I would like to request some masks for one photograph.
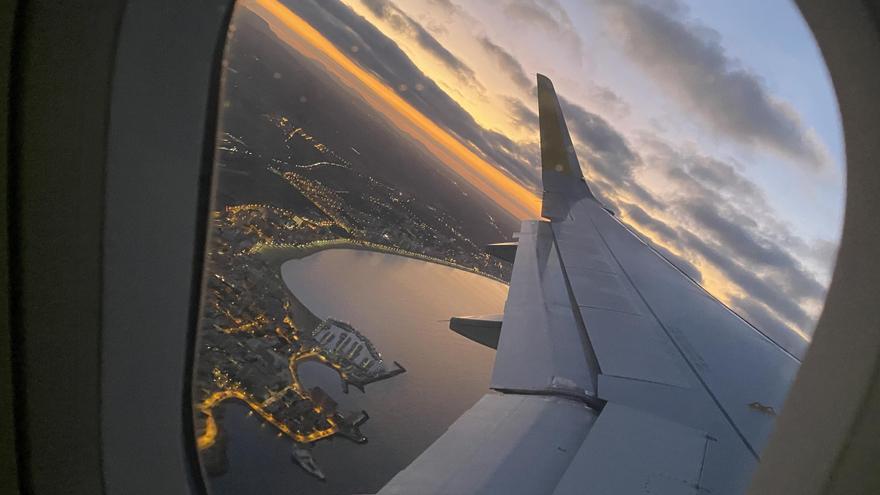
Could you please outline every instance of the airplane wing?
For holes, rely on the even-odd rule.
[[[797,359],[719,302],[621,224],[594,196],[582,174],[552,82],[539,74],[538,86],[544,193],[542,219],[524,221],[517,242],[508,298],[502,320],[454,319],[455,330],[497,350],[490,391],[450,427],[447,432],[381,490],[380,494],[632,494],[743,494],[800,363]]]

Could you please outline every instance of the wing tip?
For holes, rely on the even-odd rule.
[[[543,74],[537,73],[537,91],[539,115],[541,150],[542,177],[544,192],[544,204],[542,211],[543,216],[551,217],[550,212],[556,211],[550,203],[559,203],[566,204],[576,197],[580,197],[585,192],[587,197],[593,197],[592,192],[586,182],[567,127],[562,108],[562,101],[557,94],[550,78]],[[551,200],[550,191],[563,195],[567,199]],[[576,181],[584,185],[575,187],[568,184]]]
[[[560,100],[554,88],[552,81],[545,75],[538,73],[537,80],[540,133],[542,158],[542,171],[544,175],[546,187],[546,173],[569,175],[578,178],[582,176],[563,114]]]
[[[553,92],[555,95],[555,90],[551,79],[547,76],[538,72],[536,76],[537,82],[538,93],[549,91]]]

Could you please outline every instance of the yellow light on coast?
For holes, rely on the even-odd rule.
[[[325,418],[330,426],[323,430],[316,430],[306,435],[292,432],[287,426],[281,423],[258,404],[243,397],[244,394],[234,391],[223,391],[215,393],[203,402],[200,408],[207,416],[205,433],[196,439],[198,449],[204,449],[214,444],[218,433],[218,429],[214,418],[211,409],[223,400],[234,398],[242,400],[262,417],[266,421],[261,423],[261,429],[268,423],[280,431],[279,436],[286,435],[299,442],[312,441],[334,435],[338,430],[338,425],[330,418]]]
[[[213,445],[216,441],[218,433],[218,428],[215,420],[212,414],[207,414],[205,432],[197,438],[197,447],[199,450],[203,450]]]

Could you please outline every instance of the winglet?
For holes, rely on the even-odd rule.
[[[537,80],[540,129],[542,173],[544,196],[543,216],[550,218],[556,217],[560,207],[568,203],[571,199],[583,197],[584,191],[588,197],[594,197],[583,176],[556,92],[550,79],[538,73]]]

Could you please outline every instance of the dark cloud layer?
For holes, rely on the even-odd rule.
[[[517,59],[503,48],[495,44],[487,36],[481,36],[478,40],[482,48],[491,56],[492,56],[498,65],[511,79],[516,85],[523,89],[529,90],[534,84],[533,79],[529,77]]]
[[[655,4],[633,0],[606,0],[602,2],[622,37],[628,56],[642,67],[677,99],[714,129],[743,143],[764,147],[794,158],[809,168],[818,169],[826,163],[826,153],[811,131],[807,129],[799,116],[789,105],[772,95],[758,76],[740,66],[738,61],[729,56],[719,41],[719,34],[706,27],[683,20],[679,14],[682,9],[660,10]]]
[[[602,117],[560,96],[560,102],[582,166],[590,173],[597,174],[612,186],[613,191],[625,191],[630,195],[639,199],[641,204],[656,208],[663,208],[662,204],[634,178],[636,170],[643,165],[642,159],[622,134]]]
[[[518,127],[528,130],[536,136],[538,135],[538,129],[539,119],[536,112],[524,104],[518,98],[510,97],[505,97],[508,111],[512,122]]]
[[[432,4],[441,9],[448,14],[455,14],[460,12],[460,7],[456,4],[449,0],[427,0]]]
[[[676,255],[664,247],[651,241],[650,239],[644,239],[653,249],[670,263],[696,283],[701,284],[702,282],[702,274],[698,268],[687,259]]]
[[[627,216],[633,220],[639,225],[652,231],[658,234],[668,243],[679,244],[680,238],[677,231],[665,223],[657,219],[649,214],[639,206],[632,204],[618,201],[618,206],[625,211]]]
[[[657,234],[665,244],[680,245],[680,237],[677,231],[665,223],[652,216],[637,205],[617,200],[617,205],[626,215],[640,227],[651,231]],[[697,283],[702,283],[702,274],[696,266],[684,257],[679,256],[645,236],[639,236],[662,256]]]
[[[736,221],[734,215],[724,214],[706,197],[690,198],[685,204],[681,204],[680,208],[687,212],[689,216],[697,222],[715,238],[721,245],[735,246],[738,253],[743,257],[762,267],[778,267],[787,265],[793,261],[790,255],[772,244],[763,241],[756,236],[742,223]]]
[[[726,278],[740,287],[752,298],[762,301],[799,328],[808,328],[813,324],[813,320],[795,300],[773,281],[772,277],[763,277],[755,273],[753,269],[737,261],[736,247],[729,248],[701,238],[689,232],[682,232],[685,246],[694,251],[724,273]]]
[[[792,255],[786,243],[794,238],[783,224],[772,216],[770,207],[759,188],[728,164],[708,157],[673,149],[664,143],[652,142],[650,156],[642,157],[616,130],[600,117],[579,106],[563,100],[563,109],[573,136],[582,146],[576,145],[584,166],[595,175],[605,191],[604,197],[640,227],[656,233],[665,245],[675,246],[676,250],[707,260],[752,298],[765,304],[787,321],[806,331],[811,329],[814,317],[803,309],[802,304],[821,303],[825,292],[823,285]],[[640,185],[634,176],[640,167],[651,167],[667,176],[675,184],[676,195],[660,200]],[[753,311],[770,328],[787,329],[786,334],[792,333],[791,328],[759,303],[733,306],[750,318]],[[664,257],[696,280],[701,280],[699,269],[687,260],[659,246],[654,246]],[[647,212],[642,205],[658,211],[668,211],[677,222],[669,224]],[[627,203],[616,195],[620,191],[637,200],[638,205]],[[774,225],[770,231],[780,234],[775,237],[766,234],[760,227]],[[739,206],[759,211],[761,216],[750,215]]]
[[[759,274],[746,252],[741,252],[738,245],[722,245],[703,235],[696,235],[701,230],[680,227],[674,228],[635,205],[622,203],[627,216],[639,226],[655,232],[666,243],[680,250],[702,258],[722,272],[725,278],[741,288],[747,297],[734,296],[730,305],[778,341],[793,351],[802,350],[802,341],[794,333],[789,325],[769,311],[768,307],[801,329],[809,330],[814,320],[798,303],[798,299],[776,277]],[[698,268],[684,258],[675,255],[662,247],[652,244],[658,252],[697,282],[701,281],[702,275]],[[745,244],[751,244],[754,240],[748,240]]]
[[[740,297],[734,297],[731,304],[735,307],[740,308],[740,311],[749,316],[747,321],[764,333],[766,335],[772,337],[774,341],[786,349],[792,354],[801,359],[805,356],[808,343],[802,339],[793,332],[769,311],[766,306],[756,299],[748,297],[744,298]]]
[[[509,19],[515,20],[530,26],[536,26],[565,44],[576,58],[575,63],[579,63],[583,55],[583,43],[565,9],[555,0],[511,0],[504,6],[504,12]]]
[[[573,103],[563,97],[559,97],[569,129],[573,136],[589,147],[593,153],[601,155],[613,166],[620,168],[631,169],[639,165],[639,161],[636,154],[624,137],[603,118],[595,113],[588,111],[581,106]]]
[[[615,92],[609,88],[595,84],[591,84],[590,89],[590,96],[601,104],[604,108],[608,109],[617,114],[625,114],[629,113],[629,105]]]
[[[675,152],[667,147],[667,155],[653,157],[665,168],[667,176],[677,185],[684,196],[675,201],[677,209],[693,221],[701,230],[738,257],[754,270],[770,271],[774,274],[775,282],[784,293],[798,301],[807,302],[824,298],[825,288],[802,264],[793,254],[793,246],[805,250],[807,245],[803,240],[792,234],[787,226],[774,217],[768,202],[757,186],[740,174],[730,165],[708,157],[687,153]]]
[[[422,88],[399,93],[403,98],[438,124],[467,143],[478,153],[524,184],[534,187],[539,181],[538,166],[535,152],[526,145],[514,142],[502,134],[483,128],[454,100],[416,66],[394,41],[389,38],[368,21],[338,0],[284,0],[288,5],[337,46],[349,52],[350,57],[393,87],[404,84],[409,88]],[[357,51],[350,51],[352,46],[358,47]]]
[[[706,202],[693,202],[686,206],[691,216],[695,220],[716,239],[723,245],[733,247],[740,257],[748,261],[751,269],[767,270],[775,279],[775,283],[790,297],[798,301],[807,302],[823,298],[825,294],[825,287],[805,270],[800,262],[786,249],[780,244],[763,236],[754,229],[746,227],[746,222],[736,221],[744,216],[740,213],[732,212],[723,213],[720,208]]]
[[[362,0],[363,4],[376,16],[389,22],[397,31],[413,37],[421,47],[433,55],[451,70],[467,81],[476,84],[476,77],[473,70],[449,51],[418,22],[401,10],[391,0]]]
[[[774,218],[759,189],[729,164],[672,148],[656,140],[640,152],[605,119],[581,106],[562,98],[561,103],[583,167],[588,171],[597,192],[636,223],[658,234],[664,242],[693,260],[702,258],[714,265],[751,297],[765,304],[734,304],[747,318],[760,318],[762,328],[788,328],[774,313],[808,331],[814,321],[801,304],[821,301],[825,289],[785,250],[788,246],[805,244],[787,231],[784,225]],[[411,89],[418,82],[424,89],[400,94],[411,104],[521,182],[533,186],[539,183],[537,171],[539,153],[535,144],[518,143],[497,132],[483,128],[472,117],[414,65],[395,43],[364,19],[336,0],[301,0],[296,2],[296,11],[340,48],[360,47],[351,57],[394,87],[405,82]],[[642,167],[654,167],[676,184],[677,196],[660,200],[642,186],[635,176]],[[516,98],[509,98],[509,112],[513,121],[537,133],[537,114]],[[655,245],[671,262],[697,280],[702,276],[691,262]],[[768,212],[761,216],[752,210],[733,209],[730,204],[755,206]],[[676,222],[667,224],[648,211],[664,211]],[[764,225],[772,225],[773,236],[762,230]],[[624,201],[621,197],[629,197],[634,204]]]
[[[729,164],[696,153],[673,149],[664,143],[653,141],[645,147],[650,153],[644,160],[661,172],[675,185],[676,196],[663,200],[683,225],[678,231],[677,245],[687,248],[709,261],[747,293],[766,304],[799,328],[808,331],[813,323],[813,317],[804,310],[802,305],[821,303],[825,294],[825,288],[816,278],[792,253],[791,246],[807,245],[804,241],[791,233],[789,227],[773,216],[772,209],[761,190]]]

